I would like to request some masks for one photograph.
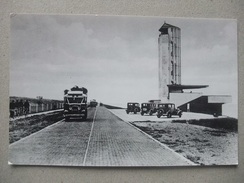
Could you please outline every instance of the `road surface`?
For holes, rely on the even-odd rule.
[[[67,166],[177,166],[194,165],[192,162],[152,138],[136,128],[120,119],[104,107],[97,107],[88,109],[88,117],[86,121],[72,120],[68,122],[62,121],[56,123],[40,131],[18,141],[9,146],[9,163],[17,165],[44,165]]]

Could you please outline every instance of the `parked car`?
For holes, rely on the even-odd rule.
[[[127,106],[126,113],[129,114],[131,112],[135,113],[133,114],[138,114],[136,113],[141,111],[140,110],[139,103],[137,103],[130,102],[126,104],[128,105]]]
[[[174,106],[176,105],[172,103],[160,103],[159,105],[158,103],[157,113],[157,117],[160,118],[162,116],[168,116],[166,117],[171,118],[172,115],[178,115],[180,118],[182,115],[182,111]]]
[[[152,115],[157,112],[156,104],[154,103],[142,103],[141,106],[141,115],[147,114]]]

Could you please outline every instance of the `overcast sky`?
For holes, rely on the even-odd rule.
[[[182,19],[155,17],[98,16],[77,16],[69,15],[65,16],[23,15],[16,15],[11,17],[11,51],[10,74],[10,96],[41,97],[51,99],[62,99],[64,90],[76,85],[87,87],[89,100],[93,98],[105,103],[125,105],[127,101],[135,101],[142,102],[152,99],[158,99],[158,44],[159,28],[166,22],[181,28],[181,44],[182,84],[205,84],[210,86],[206,89],[198,90],[206,94],[221,94],[232,95],[233,103],[237,103],[237,26],[235,20],[192,19]]]

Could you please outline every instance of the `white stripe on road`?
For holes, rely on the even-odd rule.
[[[96,108],[93,119],[91,130],[89,137],[87,146],[84,158],[83,162],[83,166],[85,166],[87,155],[88,151],[91,138],[93,130],[95,119],[96,118],[97,106]]]

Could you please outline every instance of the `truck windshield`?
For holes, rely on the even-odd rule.
[[[84,98],[82,97],[67,97],[65,102],[70,103],[83,103],[84,102]]]

